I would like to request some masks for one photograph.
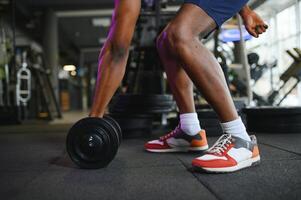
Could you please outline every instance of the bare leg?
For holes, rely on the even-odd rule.
[[[94,98],[92,108],[90,114],[91,117],[102,117],[108,104],[115,92],[119,86],[124,75],[129,52],[129,48],[133,35],[135,27],[136,22],[139,15],[141,4],[141,0],[115,0],[115,7],[114,14],[112,18],[112,23],[108,37],[106,42],[100,54],[99,58],[99,62],[98,75]]]
[[[167,75],[168,81],[169,84],[173,94],[178,106],[180,114],[181,113],[191,113],[195,112],[195,109],[193,93],[193,84],[183,68],[180,66],[170,53],[167,48],[164,48],[164,40],[161,39],[167,36],[161,35],[157,41],[157,47],[159,54]]]
[[[191,98],[191,86],[184,86],[189,84],[188,76],[180,69],[176,62],[180,63],[183,68],[190,78],[202,93],[217,113],[222,122],[227,122],[239,118],[229,91],[222,71],[217,61],[210,51],[200,42],[199,37],[200,33],[203,37],[217,26],[216,25],[212,18],[207,15],[203,10],[196,6],[191,4],[184,4],[176,17],[166,28],[162,33],[158,40],[158,46],[161,58],[169,75],[168,80],[171,86],[176,88],[172,90],[181,110],[192,109],[186,105],[192,103]]]

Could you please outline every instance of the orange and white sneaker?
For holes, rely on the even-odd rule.
[[[237,137],[232,136],[229,134],[223,134],[217,141],[210,149],[205,152],[205,154],[197,158],[192,161],[192,165],[197,168],[200,168],[205,171],[210,172],[221,173],[232,172],[258,164],[260,161],[259,148],[258,150],[257,140],[254,135],[250,136],[251,141],[247,141]]]
[[[208,145],[205,130],[201,130],[197,135],[193,136],[188,135],[183,131],[181,130],[180,125],[173,130],[173,131],[157,140],[150,141],[145,144],[145,150],[146,150],[150,152],[156,152],[160,153],[167,152],[179,152],[198,151],[206,150],[208,149]]]

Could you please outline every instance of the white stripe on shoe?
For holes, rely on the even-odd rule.
[[[250,167],[255,163],[259,162],[260,160],[260,156],[259,156],[252,158],[239,162],[236,166],[220,168],[212,168],[202,167],[202,169],[208,172],[216,172],[221,173],[226,172],[224,173],[228,172],[232,172],[240,170],[245,168]]]
[[[174,152],[181,152],[198,151],[203,151],[208,149],[208,145],[204,145],[206,146],[198,147],[173,147],[169,149],[145,149],[149,152],[163,153]]]

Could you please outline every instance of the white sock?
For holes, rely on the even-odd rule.
[[[187,135],[191,135],[192,136],[198,134],[201,130],[200,123],[198,119],[197,113],[187,113],[183,114],[180,114],[180,124],[181,128]]]
[[[251,140],[247,132],[246,131],[245,125],[243,123],[240,117],[237,119],[229,122],[223,123],[221,123],[222,128],[225,133],[230,134],[233,136],[241,138],[248,141],[252,141]]]

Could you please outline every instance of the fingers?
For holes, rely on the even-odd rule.
[[[266,24],[259,24],[261,25],[257,25],[255,28],[256,33],[259,35],[265,32],[266,32],[266,31],[268,27]]]
[[[262,26],[259,25],[255,27],[255,30],[258,35],[261,34],[266,31]]]
[[[258,38],[258,35],[254,28],[246,27],[247,30],[253,37]]]
[[[259,37],[259,35],[265,32],[266,32],[267,28],[268,30],[268,25],[263,22],[262,23],[258,23],[256,26],[249,28],[251,29],[247,31],[253,36],[257,38]]]
[[[256,38],[258,38],[260,34],[264,33],[268,29],[268,25],[257,15],[250,15],[248,19],[247,17],[245,20],[245,26],[250,35],[251,35]]]

